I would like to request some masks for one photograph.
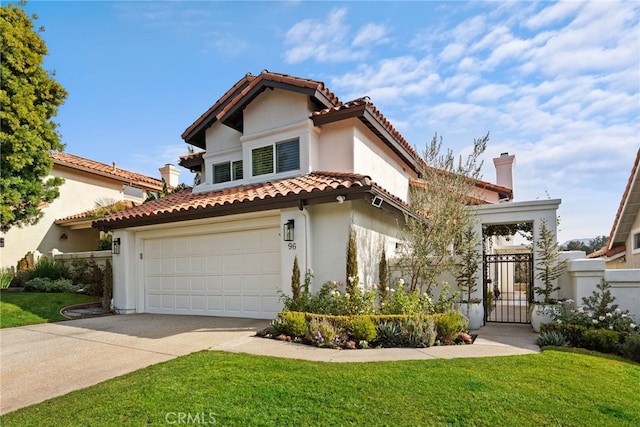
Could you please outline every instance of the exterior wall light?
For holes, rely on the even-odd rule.
[[[283,237],[284,241],[288,241],[289,242],[294,241],[294,220],[290,218],[283,226]]]
[[[112,241],[112,254],[120,254],[120,248],[121,242],[120,238],[114,238]]]

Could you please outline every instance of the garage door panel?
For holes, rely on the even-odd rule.
[[[193,276],[190,278],[191,286],[191,291],[198,292],[202,292],[204,295],[204,292],[206,288],[206,280],[205,276]]]
[[[191,290],[191,278],[187,276],[183,276],[181,277],[176,277],[175,280],[175,290],[179,292],[190,292]]]
[[[209,293],[217,293],[222,294],[223,288],[223,278],[222,274],[217,276],[207,276],[206,279],[206,288]]]
[[[192,236],[183,236],[145,240],[145,310],[151,312],[265,318],[271,318],[281,307],[277,290],[280,285],[280,244],[279,227]]]

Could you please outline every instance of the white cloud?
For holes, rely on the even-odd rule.
[[[346,22],[347,8],[339,8],[331,11],[324,20],[308,19],[298,22],[289,29],[285,36],[285,44],[291,46],[284,54],[285,61],[291,64],[298,63],[308,60],[313,60],[317,62],[343,62],[361,60],[368,56],[372,44],[377,44],[386,42],[385,36],[387,32],[386,28],[380,24],[370,23],[366,24],[358,30],[355,36],[351,35],[350,27]]]
[[[385,36],[387,31],[385,25],[370,23],[361,28],[356,35],[352,43],[352,46],[361,46],[369,44],[377,44],[385,42],[386,40]]]
[[[562,1],[544,9],[539,13],[525,21],[524,26],[530,29],[539,29],[543,27],[548,26],[568,17],[580,7],[580,2],[574,1]]]

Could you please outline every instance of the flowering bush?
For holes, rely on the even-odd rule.
[[[609,289],[610,285],[603,279],[589,297],[583,297],[583,305],[576,308],[571,308],[573,301],[569,300],[564,301],[560,310],[556,313],[552,313],[554,320],[560,324],[578,325],[588,329],[592,328],[599,329],[606,329],[618,332],[638,332],[640,329],[628,311],[623,311],[614,303],[615,299],[611,294]]]
[[[431,312],[433,305],[431,297],[426,293],[421,294],[418,290],[411,292],[406,292],[404,288],[404,279],[399,279],[397,283],[396,289],[388,289],[388,294],[386,300],[381,302],[380,312],[384,314],[399,314],[412,315],[423,314]]]

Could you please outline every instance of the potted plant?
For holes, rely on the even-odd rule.
[[[558,304],[558,300],[553,298],[552,294],[560,289],[556,284],[556,280],[563,274],[566,268],[567,260],[559,260],[559,254],[557,241],[555,232],[548,228],[546,222],[543,218],[539,237],[535,242],[536,267],[536,278],[542,286],[534,286],[534,292],[539,299],[532,301],[531,308],[531,323],[534,330],[539,333],[541,323],[548,323],[553,321],[554,317],[560,313],[560,308]]]
[[[463,229],[458,248],[458,257],[455,266],[457,284],[461,294],[461,299],[459,305],[459,311],[469,319],[469,329],[478,329],[484,325],[484,311],[480,299],[474,296],[477,290],[477,278],[481,257],[478,247],[477,233],[473,230],[473,226],[470,224]]]

